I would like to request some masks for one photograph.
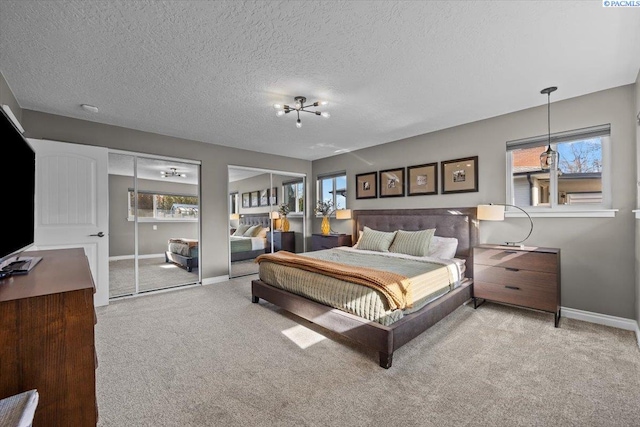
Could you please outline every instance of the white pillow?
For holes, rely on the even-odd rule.
[[[434,235],[431,239],[429,247],[428,256],[443,259],[450,259],[454,258],[457,250],[458,242],[457,238],[449,238],[437,236]]]
[[[266,227],[262,228],[256,237],[265,238],[266,238],[268,230],[269,232],[270,230],[270,228],[269,227]]]

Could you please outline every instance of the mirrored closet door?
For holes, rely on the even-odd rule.
[[[285,250],[292,252],[303,252],[305,248],[305,227],[304,204],[305,176],[301,174],[243,167],[229,166],[229,267],[230,277],[239,277],[258,273],[258,266],[254,261],[259,254]]]
[[[110,298],[126,296],[175,287],[200,283],[198,242],[200,230],[199,186],[200,164],[181,160],[119,152],[112,152],[109,157],[110,241]]]

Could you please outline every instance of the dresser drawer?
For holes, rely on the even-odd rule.
[[[516,249],[512,250],[508,249],[498,249],[474,248],[474,265],[480,264],[482,265],[495,266],[525,270],[529,270],[556,273],[558,268],[558,255],[553,253],[533,252],[521,251]]]
[[[510,285],[525,288],[529,288],[532,290],[541,289],[546,289],[554,293],[557,287],[557,275],[553,273],[518,269],[488,266],[484,265],[474,265],[474,280],[502,285]]]
[[[555,290],[549,287],[527,286],[509,285],[485,282],[474,279],[473,290],[473,297],[480,298],[547,311],[555,312],[557,309],[556,294]]]

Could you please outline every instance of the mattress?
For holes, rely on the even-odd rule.
[[[168,251],[182,256],[189,257],[198,257],[198,241],[193,239],[175,238],[170,238],[168,244]]]
[[[246,251],[264,250],[267,245],[267,239],[264,237],[254,237],[234,236],[230,236],[231,253],[248,252]]]
[[[324,260],[394,272],[410,278],[414,302],[411,308],[391,310],[385,297],[377,290],[336,278],[292,267],[280,265],[272,262],[260,262],[259,276],[262,281],[275,287],[306,297],[319,303],[351,313],[366,319],[388,326],[456,288],[464,276],[464,261],[457,259],[449,260],[361,250],[347,247],[341,247],[301,254],[314,258]]]

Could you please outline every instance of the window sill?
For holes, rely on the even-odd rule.
[[[527,212],[531,217],[572,218],[594,218],[615,217],[619,209],[591,209],[569,210],[552,210],[550,209],[546,211],[534,210],[527,210]],[[524,213],[517,211],[505,211],[505,217],[527,217]],[[639,218],[638,215],[640,210],[636,212],[636,217]]]

